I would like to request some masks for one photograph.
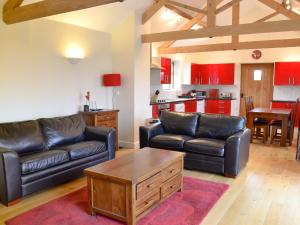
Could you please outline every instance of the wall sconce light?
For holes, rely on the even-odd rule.
[[[71,64],[78,64],[84,57],[84,50],[79,46],[75,44],[72,44],[67,47],[65,55],[68,60]]]

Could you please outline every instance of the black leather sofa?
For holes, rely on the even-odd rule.
[[[0,199],[2,204],[9,205],[24,196],[47,187],[53,186],[67,181],[82,175],[85,168],[115,158],[115,130],[110,128],[104,128],[86,127],[85,123],[80,115],[73,115],[71,116],[12,123],[0,124]]]
[[[192,169],[224,174],[226,177],[236,177],[242,168],[246,166],[249,156],[250,139],[251,133],[249,129],[245,128],[245,119],[242,117],[237,117],[209,114],[192,114],[168,112],[162,112],[159,123],[148,126],[140,127],[140,148],[148,147],[159,148],[177,151],[181,151],[186,153],[184,165],[185,169]]]

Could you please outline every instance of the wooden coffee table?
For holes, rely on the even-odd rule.
[[[98,213],[117,220],[125,222],[130,225],[136,224],[137,217],[142,215],[175,192],[183,190],[183,158],[186,153],[149,148],[144,148],[124,156],[92,167],[85,170],[87,176],[88,188],[88,196],[89,210],[92,215]]]

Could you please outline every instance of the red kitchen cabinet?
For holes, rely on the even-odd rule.
[[[196,85],[233,85],[234,83],[234,70],[235,64],[231,63],[227,64],[191,64],[191,84]]]
[[[171,79],[172,75],[171,77],[172,71],[172,63],[170,58],[166,58],[162,57],[161,60],[161,67],[164,69],[161,69],[160,80],[161,80],[161,84],[171,84]]]
[[[205,113],[219,114],[230,115],[231,115],[231,101],[229,100],[206,100],[205,105]]]
[[[154,119],[158,119],[159,117],[159,110],[158,105],[153,105],[152,108],[152,118]]]
[[[186,101],[184,102],[185,106],[185,112],[191,113],[196,112],[197,112],[197,100],[189,100],[191,101]]]
[[[275,65],[275,70],[274,85],[287,85],[289,86],[298,85],[296,86],[300,85],[300,62],[276,62]]]
[[[191,84],[194,85],[200,84],[199,83],[199,78],[198,80],[199,74],[199,65],[197,64],[192,63],[191,66]]]
[[[173,112],[175,111],[175,103],[170,103],[170,111]]]
[[[290,110],[294,111],[296,104],[295,102],[278,102],[274,101],[276,102],[272,102],[272,109],[292,109]],[[299,104],[296,117],[295,122],[295,126],[297,127],[299,126],[300,116],[300,106]]]
[[[234,83],[235,65],[236,64],[231,63],[229,64],[218,64],[217,69],[217,74],[215,78],[218,85],[233,85]]]

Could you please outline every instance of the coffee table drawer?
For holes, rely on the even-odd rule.
[[[137,202],[137,207],[136,214],[139,215],[148,209],[155,204],[160,201],[160,193],[158,190],[158,192],[146,199],[138,203]]]
[[[161,181],[161,173],[158,173],[153,176],[138,184],[137,185],[137,194],[136,198],[138,202],[140,199],[144,199],[148,197],[149,195],[153,195],[153,193],[159,192]]]
[[[182,175],[179,175],[175,177],[163,184],[161,190],[162,199],[166,198],[167,197],[171,194],[179,190],[181,186],[182,179]]]
[[[182,171],[182,161],[180,161],[182,160],[178,161],[174,163],[173,164],[162,171],[162,178],[163,182],[166,181],[172,177],[173,177],[178,174]]]

